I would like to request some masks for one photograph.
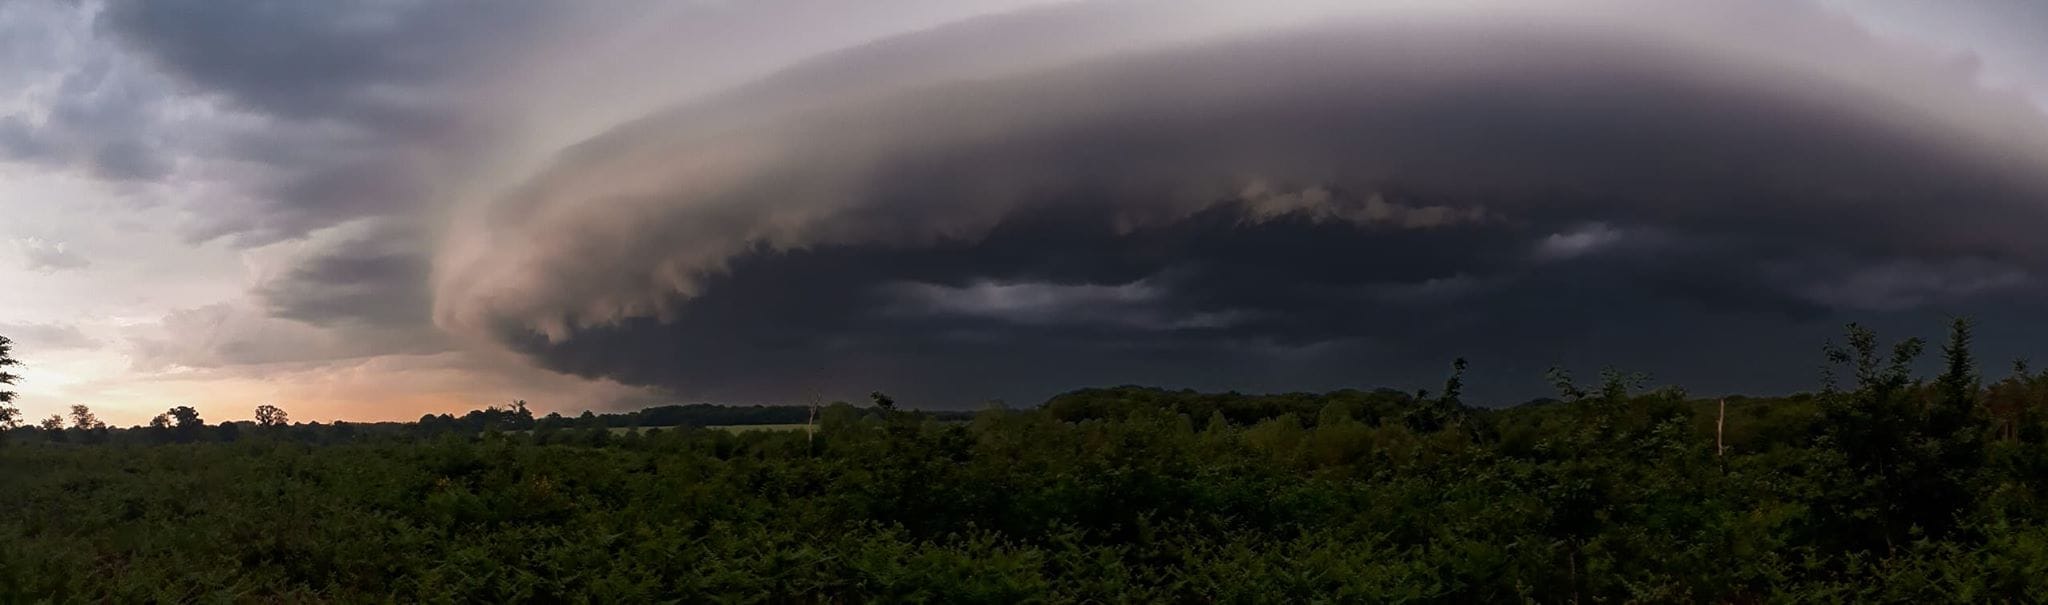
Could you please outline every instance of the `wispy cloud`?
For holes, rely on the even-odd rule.
[[[5,336],[17,342],[23,347],[43,351],[89,349],[101,346],[101,342],[87,335],[75,325],[52,323],[26,324],[12,323],[0,323],[0,336]]]
[[[13,245],[28,270],[44,273],[85,269],[92,266],[91,261],[69,247],[66,243],[49,241],[37,238],[14,239]]]

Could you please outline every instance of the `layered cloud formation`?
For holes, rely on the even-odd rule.
[[[1382,365],[1405,369],[1463,354],[1529,367],[1586,354],[1624,359],[1655,342],[1576,342],[1590,333],[1652,331],[1675,348],[1705,336],[1685,324],[1750,323],[1760,328],[1730,344],[1810,352],[1819,340],[1786,342],[1774,325],[1823,324],[1864,312],[1946,307],[1984,295],[2029,296],[2048,249],[2035,234],[2048,218],[2048,135],[2039,109],[2019,95],[1984,91],[1968,71],[1872,36],[1839,16],[1763,3],[1584,4],[1413,8],[1230,31],[1041,62],[1011,46],[1077,30],[1098,15],[1069,8],[943,28],[840,53],[739,91],[653,115],[582,143],[510,195],[473,209],[448,243],[436,292],[440,325],[504,341],[559,370],[732,397],[782,396],[869,380],[946,399],[1121,379],[1280,387],[1290,380],[1336,383]],[[1064,45],[1109,49],[1131,35]]]
[[[91,25],[93,43],[44,58],[62,76],[27,82],[30,111],[0,118],[0,152],[40,165],[67,165],[168,198],[186,242],[240,249],[253,272],[240,299],[178,310],[135,342],[138,367],[258,367],[268,363],[364,363],[392,356],[493,358],[444,364],[487,377],[519,373],[501,355],[643,396],[762,401],[887,390],[919,405],[965,406],[990,397],[1027,401],[1068,387],[1125,382],[1262,390],[1427,382],[1454,355],[1474,360],[1478,394],[1499,402],[1540,394],[1544,367],[1621,365],[1710,390],[1784,390],[1812,384],[1797,369],[1844,320],[1929,332],[1948,314],[1976,314],[2003,331],[1985,336],[1992,356],[2025,354],[2048,251],[2048,118],[2042,108],[2047,51],[1998,26],[2044,15],[2023,5],[1763,2],[1210,2],[1106,0],[1071,4],[908,2],[868,5],[638,3],[599,10],[570,4],[457,2],[238,7],[211,2],[112,3],[38,18]],[[3,233],[49,272],[52,233]]]

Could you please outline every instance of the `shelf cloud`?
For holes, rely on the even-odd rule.
[[[1339,16],[1038,62],[1011,59],[1038,28],[1071,31],[1057,10],[971,22],[975,37],[939,29],[837,54],[729,94],[655,113],[578,144],[509,194],[466,209],[437,258],[436,315],[440,326],[504,343],[557,370],[729,397],[783,397],[868,379],[947,400],[1058,388],[1062,380],[1261,381],[1265,343],[1343,345],[1306,367],[1323,380],[1400,355],[1503,355],[1526,371],[1588,329],[1659,324],[1654,309],[1683,307],[1736,320],[1796,325],[1817,346],[1817,327],[1864,310],[1913,311],[1995,290],[2032,296],[2048,248],[2035,234],[2048,216],[2048,129],[2025,97],[1983,89],[1967,70],[1872,35],[1829,13],[1774,3],[1640,5],[1590,2],[1569,9],[1421,10]],[[1672,346],[1700,336],[1676,327]]]
[[[295,386],[338,402],[384,395],[363,372],[419,370],[436,393],[506,393],[510,385],[543,385],[562,396],[755,402],[888,391],[909,404],[952,408],[1112,382],[1250,390],[1419,385],[1460,355],[1473,360],[1471,394],[1498,403],[1544,394],[1544,368],[1620,366],[1710,391],[1807,389],[1815,377],[1787,372],[1848,320],[1923,334],[1954,314],[1986,320],[1985,356],[2021,356],[2048,332],[2023,318],[2042,303],[2048,260],[2048,56],[2027,24],[2048,16],[2025,3],[1608,0],[1506,1],[947,0],[567,3],[468,1],[325,4],[28,0],[1,5],[0,154],[0,235],[17,253],[0,278],[32,280],[12,321],[74,347],[66,384],[106,385],[99,391],[31,393],[44,399],[128,392],[122,380],[211,380],[262,385],[277,368],[358,386]]]

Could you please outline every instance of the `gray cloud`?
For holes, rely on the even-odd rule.
[[[1986,83],[1996,86],[2016,88],[2028,92],[2044,107],[2048,107],[2048,39],[2039,34],[2048,28],[2048,4],[2029,0],[1977,0],[1961,3],[1932,3],[1909,0],[1827,0],[1829,4],[1852,11],[1887,34],[1915,40],[1957,55],[1961,59],[1983,67]]]
[[[72,249],[65,242],[53,242],[37,238],[14,239],[14,246],[28,270],[46,273],[84,269],[91,266],[91,261]]]
[[[427,289],[430,266],[423,247],[424,237],[414,228],[387,223],[373,222],[312,243],[312,250],[289,262],[287,271],[258,285],[253,292],[271,316],[327,327],[378,326],[424,329],[430,327],[431,303]]]
[[[172,310],[157,323],[131,326],[123,334],[134,370],[152,372],[176,368],[206,369],[325,365],[387,355],[426,354],[445,352],[450,349],[444,336],[415,326],[368,325],[347,325],[341,330],[273,316],[266,310],[235,302]]]
[[[276,260],[276,272],[261,276],[245,299],[170,311],[157,323],[131,327],[125,334],[136,370],[155,371],[171,368],[209,369],[346,364],[384,355],[429,355],[457,350],[455,343],[431,325],[425,235],[417,224],[384,220],[361,220],[313,233],[290,247],[290,254]]]
[[[431,193],[437,185],[455,180],[489,139],[472,96],[479,80],[499,74],[520,44],[536,44],[545,24],[562,16],[570,5],[526,2],[422,2],[354,4],[113,0],[96,14],[96,30],[125,46],[187,94],[221,104],[224,111],[254,118],[255,123],[225,132],[192,132],[185,151],[233,167],[238,199],[195,207],[189,231],[195,241],[225,238],[242,245],[260,245],[303,237],[311,232],[365,218],[423,219],[436,203]],[[108,149],[103,166],[134,167],[134,153],[118,147]]]
[[[1593,223],[1569,230],[1552,234],[1543,238],[1537,247],[1536,254],[1538,258],[1550,260],[1564,260],[1589,254],[1611,247],[1622,240],[1623,232],[1603,223]]]
[[[1764,3],[1665,6],[1690,18],[1649,17],[1634,5],[1587,4],[1602,11],[1353,19],[1103,55],[1076,63],[984,72],[967,79],[854,51],[797,73],[837,75],[801,86],[789,76],[637,122],[580,145],[518,191],[462,220],[438,263],[437,316],[444,327],[498,338],[555,369],[708,395],[761,399],[884,384],[952,403],[1098,382],[1152,381],[1225,387],[1356,384],[1380,377],[1428,375],[1453,354],[1489,359],[1500,371],[1487,394],[1526,393],[1549,362],[1627,362],[1711,385],[1791,389],[1804,383],[1662,351],[1690,346],[1744,360],[1805,355],[1839,321],[1866,313],[1923,319],[2001,301],[2039,300],[2048,247],[2035,234],[2048,219],[2048,130],[2039,111],[2019,98],[1982,91],[1952,65],[1870,37],[1839,19]],[[1061,26],[1056,12],[972,25],[998,42]],[[945,57],[981,52],[974,43],[901,42]],[[1757,10],[1780,18],[1758,31]]]
[[[0,323],[0,336],[5,336],[15,341],[25,350],[50,351],[97,348],[100,342],[88,336],[75,326],[55,323],[25,324]]]
[[[133,60],[94,46],[83,38],[80,7],[60,2],[29,1],[12,3],[0,11],[0,36],[10,41],[0,44],[0,57],[11,69],[0,77],[0,159],[35,163],[49,166],[78,165],[99,178],[114,181],[145,181],[161,178],[171,172],[175,161],[165,148],[159,125],[166,88],[163,81]],[[40,111],[9,110],[9,97],[24,97],[43,105]]]
[[[77,3],[55,0],[0,14],[0,33],[21,32],[0,50],[84,83],[105,64],[121,75],[92,96],[79,89],[49,92],[52,116],[94,97],[93,111],[129,114],[92,132],[34,121],[0,122],[0,153],[54,163],[87,164],[104,176],[221,187],[186,202],[189,238],[252,247],[297,239],[319,230],[366,218],[429,222],[454,197],[486,180],[525,135],[578,122],[584,106],[632,105],[640,97],[669,98],[693,74],[754,73],[801,56],[796,49],[916,26],[923,20],[1032,0],[894,0],[886,6],[820,5],[800,0],[774,0],[740,5],[644,0],[592,4],[529,1],[441,0],[422,2],[308,3],[112,0]],[[792,26],[791,14],[799,11],[817,19]],[[49,50],[87,47],[89,58]]]
[[[1165,330],[1224,327],[1241,320],[1232,312],[1204,312],[1176,316],[1161,310],[1171,292],[1151,282],[1157,277],[1116,285],[1028,282],[1002,283],[984,280],[960,286],[912,282],[889,284],[881,292],[896,302],[892,312],[911,317],[921,315],[982,319],[1022,325],[1042,325],[1098,323],[1143,330]]]
[[[422,112],[434,110],[435,95],[465,70],[488,62],[494,50],[532,39],[554,10],[552,3],[463,0],[358,4],[115,0],[99,16],[98,26],[127,40],[170,73],[206,91],[226,95],[239,104],[265,114],[294,119],[337,119],[383,126],[446,126],[450,120],[419,120]]]
[[[1907,259],[1869,263],[1850,263],[1846,266],[1804,268],[1809,278],[1788,280],[1805,285],[1801,291],[1811,300],[1831,307],[1862,310],[1904,310],[1936,303],[1951,303],[2005,290],[2023,290],[2039,284],[2028,270],[2007,262],[1968,257],[1939,260]]]
[[[449,203],[496,187],[494,172],[520,165],[526,144],[539,148],[591,117],[693,93],[821,50],[980,11],[1009,1],[910,0],[885,7],[774,1],[731,6],[660,1],[598,4],[448,1],[341,4],[25,0],[0,4],[0,158],[112,181],[119,200],[40,200],[26,203],[151,213],[134,231],[172,228],[196,248],[230,247],[256,274],[245,296],[202,305],[186,296],[159,321],[125,331],[136,369],[197,368],[214,377],[265,375],[283,365],[343,364],[385,355],[437,353],[463,348],[428,323],[430,256]],[[34,261],[55,269],[83,261],[38,248]],[[788,10],[801,7],[818,21],[792,28]],[[468,350],[459,354],[494,359],[502,352]]]

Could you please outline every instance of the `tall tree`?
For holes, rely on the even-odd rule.
[[[1967,410],[1974,407],[1978,388],[1981,382],[1971,350],[1973,322],[1967,318],[1957,318],[1952,321],[1949,341],[1943,348],[1945,359],[1945,370],[1937,379],[1942,404],[1951,410]]]
[[[1927,408],[1914,449],[1943,471],[1929,472],[1913,492],[1927,503],[1921,509],[1934,510],[1961,506],[1968,502],[1969,492],[1956,475],[1983,463],[1986,434],[1990,425],[1988,410],[1981,402],[1982,380],[1971,351],[1973,322],[1966,318],[1957,318],[1952,322],[1949,340],[1943,349],[1945,356],[1945,371],[1936,379],[1937,397]]]
[[[76,404],[71,406],[70,416],[73,428],[88,430],[93,430],[105,428],[105,424],[97,418],[87,405]]]
[[[155,418],[152,422],[152,427],[171,430],[174,439],[179,442],[190,442],[198,439],[201,431],[204,427],[204,423],[196,409],[189,406],[175,406]]]
[[[1974,457],[1985,425],[1985,411],[1979,403],[1982,379],[1971,351],[1973,322],[1965,317],[1952,320],[1949,342],[1943,347],[1945,358],[1945,370],[1936,380],[1938,399],[1928,409],[1926,430],[1936,439],[1944,440],[1943,445],[1966,457]]]
[[[18,366],[19,362],[12,357],[12,341],[4,336],[0,336],[0,429],[12,428],[18,424],[19,409],[12,405],[17,393],[5,388],[14,385],[21,377],[7,371],[10,367]]]
[[[1857,324],[1847,325],[1846,346],[1826,345],[1828,363],[1852,369],[1856,379],[1854,391],[1830,393],[1822,397],[1822,443],[1840,452],[1849,469],[1830,492],[1844,524],[1833,532],[1851,546],[1881,545],[1891,554],[1914,534],[1942,536],[1954,525],[1955,511],[1964,510],[1967,494],[1961,481],[1945,464],[1975,463],[1976,439],[1966,434],[1969,414],[1947,414],[1948,403],[1927,404],[1925,385],[1912,377],[1911,365],[1923,350],[1925,342],[1917,338],[1900,341],[1885,355],[1874,332]],[[1949,370],[1934,386],[1935,397],[1975,397],[1974,392],[1947,392],[1947,387],[1972,385],[1974,372],[1968,353],[1968,323],[1958,322],[1945,349]]]
[[[165,414],[172,422],[175,427],[182,429],[196,429],[205,425],[195,408],[188,406],[176,406],[168,410]]]
[[[256,421],[259,426],[283,426],[289,423],[288,414],[282,409],[273,405],[265,404],[257,407],[254,412]]]

